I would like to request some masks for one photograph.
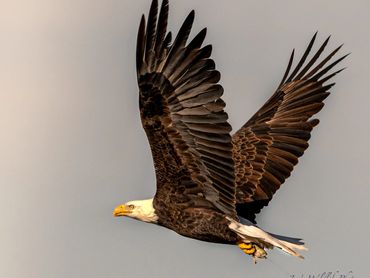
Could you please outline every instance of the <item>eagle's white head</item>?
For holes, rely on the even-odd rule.
[[[153,199],[149,199],[145,200],[140,200],[130,201],[125,204],[120,205],[115,208],[113,214],[115,216],[125,216],[137,219],[146,222],[156,223],[158,219],[158,217],[155,212],[155,210],[153,206]]]

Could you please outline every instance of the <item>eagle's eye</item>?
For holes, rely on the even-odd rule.
[[[128,209],[132,209],[131,210],[135,208],[136,207],[132,204],[131,203],[128,207],[130,208]]]

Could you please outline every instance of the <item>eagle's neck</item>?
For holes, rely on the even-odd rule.
[[[156,223],[157,223],[158,219],[158,217],[155,212],[155,210],[153,206],[153,198],[150,199],[133,201],[129,203],[135,204],[135,208],[131,216],[137,219],[145,222]]]

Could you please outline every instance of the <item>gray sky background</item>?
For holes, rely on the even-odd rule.
[[[344,42],[342,53],[353,52],[342,65],[349,68],[336,78],[337,83],[320,114],[321,124],[314,131],[309,148],[293,174],[275,196],[274,200],[258,217],[259,225],[268,231],[304,238],[310,249],[304,261],[273,251],[269,255],[269,260],[255,264],[236,247],[206,243],[182,237],[169,230],[129,219],[112,217],[112,210],[116,205],[128,200],[152,197],[155,191],[153,167],[147,141],[139,121],[137,86],[135,74],[135,45],[137,28],[141,14],[148,12],[150,1],[104,0],[49,0],[9,1],[1,0],[0,5],[0,155],[0,212],[0,278],[137,277],[285,277],[338,271],[343,274],[353,271],[355,277],[368,277],[369,223],[370,109],[370,22],[368,1],[306,1],[286,0],[251,1],[171,0],[170,5],[170,29],[176,32],[190,9],[197,10],[193,35],[207,25],[209,29],[207,42],[214,45],[213,57],[221,73],[230,121],[236,130],[254,113],[273,92],[281,78],[293,46],[300,55],[317,29],[320,43],[332,33],[329,50]]]

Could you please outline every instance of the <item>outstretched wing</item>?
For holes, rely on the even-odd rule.
[[[185,203],[191,206],[203,205],[210,205],[235,218],[235,202],[234,165],[232,157],[231,128],[227,121],[228,117],[224,110],[225,103],[220,98],[223,93],[223,89],[218,83],[221,74],[216,70],[213,60],[209,58],[212,50],[211,45],[202,46],[206,33],[206,29],[202,30],[190,43],[186,44],[194,19],[194,10],[188,15],[172,45],[171,34],[166,31],[168,15],[168,0],[163,0],[158,20],[157,21],[158,5],[157,0],[153,0],[150,10],[147,26],[143,15],[139,28],[137,44],[137,75],[140,92],[140,108],[142,123],[147,135],[152,152],[157,178],[157,200],[164,199],[168,202]]]
[[[313,127],[320,122],[316,119],[310,119],[313,115],[320,111],[324,105],[323,101],[328,97],[330,89],[335,83],[325,84],[343,69],[337,71],[331,74],[326,73],[346,57],[342,57],[328,65],[327,64],[342,46],[340,46],[332,52],[323,60],[315,65],[327,44],[330,36],[309,61],[304,65],[315,41],[316,33],[294,70],[290,73],[294,55],[294,49],[291,55],[290,60],[282,81],[275,93],[242,128],[233,135],[233,155],[235,163],[236,194],[238,215],[243,216],[254,222],[256,213],[272,199],[273,195],[290,175],[299,158],[307,148]]]

